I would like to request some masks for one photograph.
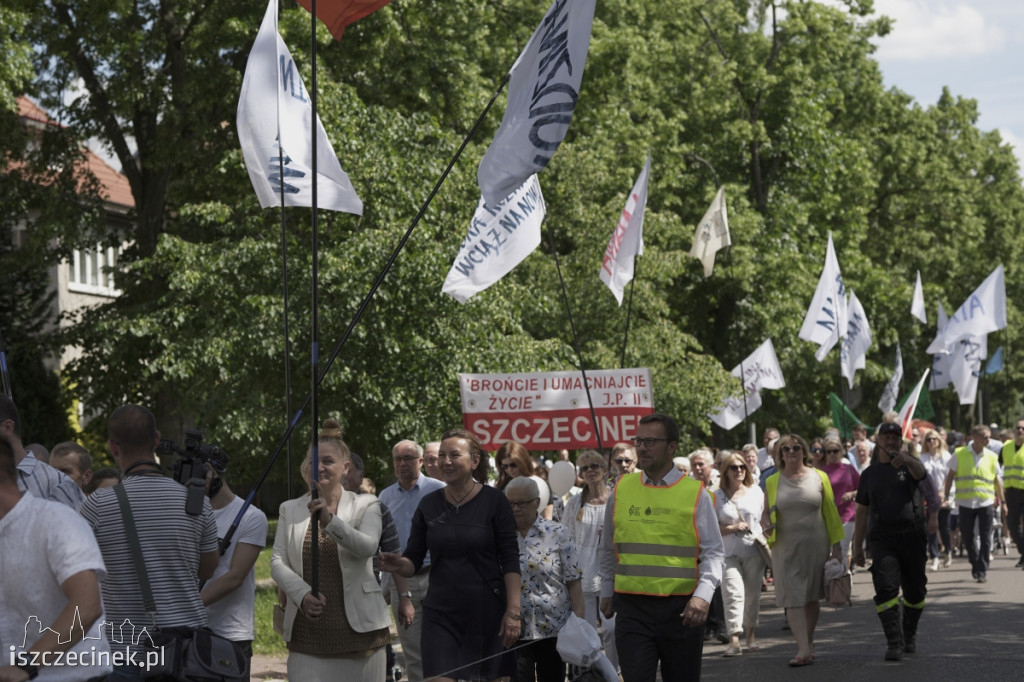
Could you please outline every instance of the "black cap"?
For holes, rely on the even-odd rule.
[[[879,435],[887,434],[891,433],[895,434],[902,435],[903,432],[901,427],[897,424],[892,422],[885,422],[879,427],[878,432]]]

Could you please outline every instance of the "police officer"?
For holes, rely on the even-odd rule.
[[[870,534],[868,540],[873,561],[871,571],[875,594],[874,601],[887,641],[885,660],[899,660],[903,653],[913,653],[916,649],[916,631],[925,603],[927,577],[925,572],[927,531],[937,529],[939,502],[933,488],[929,487],[927,529],[924,508],[923,482],[926,478],[926,469],[916,454],[916,445],[903,443],[901,427],[895,423],[882,423],[872,455],[872,464],[862,472],[856,498],[857,507],[853,540],[855,564],[865,566],[864,541],[870,521]],[[901,624],[899,592],[903,588],[903,618]]]

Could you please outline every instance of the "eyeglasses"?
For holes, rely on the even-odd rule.
[[[1015,430],[1019,431],[1024,430],[1024,426],[1017,426],[1016,425]]]
[[[820,453],[822,452],[822,448],[817,448],[813,447],[810,449],[812,453]]]
[[[824,451],[827,454],[838,454],[842,452],[840,449],[828,449]]]
[[[584,465],[579,466],[580,472],[586,472],[592,470],[598,470],[603,469],[602,465],[595,463],[594,464]]]
[[[802,446],[798,445],[790,446],[781,446],[781,450],[783,453],[798,452],[802,452]]]
[[[624,465],[632,463],[632,459],[628,458],[618,458],[613,460],[616,464],[621,465],[619,466]]]
[[[407,463],[411,463],[417,461],[420,457],[407,456],[403,457],[394,457],[392,461],[396,464]]]
[[[731,471],[746,471],[746,466],[744,465],[731,465],[727,468]]]
[[[514,469],[518,469],[518,464],[515,462],[511,462],[506,464],[501,464],[499,468],[503,471],[514,468]]]
[[[931,436],[924,439],[927,441],[938,441],[942,440],[939,437],[935,436]],[[1020,429],[1020,430],[1024,430],[1024,429]]]
[[[662,441],[668,442],[669,438],[662,438],[648,437],[646,438],[634,437],[629,440],[636,447],[640,447],[641,445],[646,448],[652,448],[657,442]]]
[[[531,504],[536,501],[539,501],[539,497],[521,501],[515,501],[509,500],[509,503],[513,509],[520,509],[528,507]]]

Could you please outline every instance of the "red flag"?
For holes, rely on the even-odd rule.
[[[317,0],[317,16],[327,27],[329,31],[335,39],[340,39],[347,26],[367,16],[388,4],[391,0]],[[299,5],[312,12],[312,0],[298,0]]]

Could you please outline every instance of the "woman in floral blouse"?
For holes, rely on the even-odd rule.
[[[563,682],[567,669],[556,649],[556,636],[569,617],[570,611],[583,619],[585,610],[581,581],[582,576],[571,535],[564,526],[539,516],[539,489],[536,482],[527,476],[510,480],[505,491],[516,521],[520,551],[522,635],[521,647],[518,651],[518,682]]]

